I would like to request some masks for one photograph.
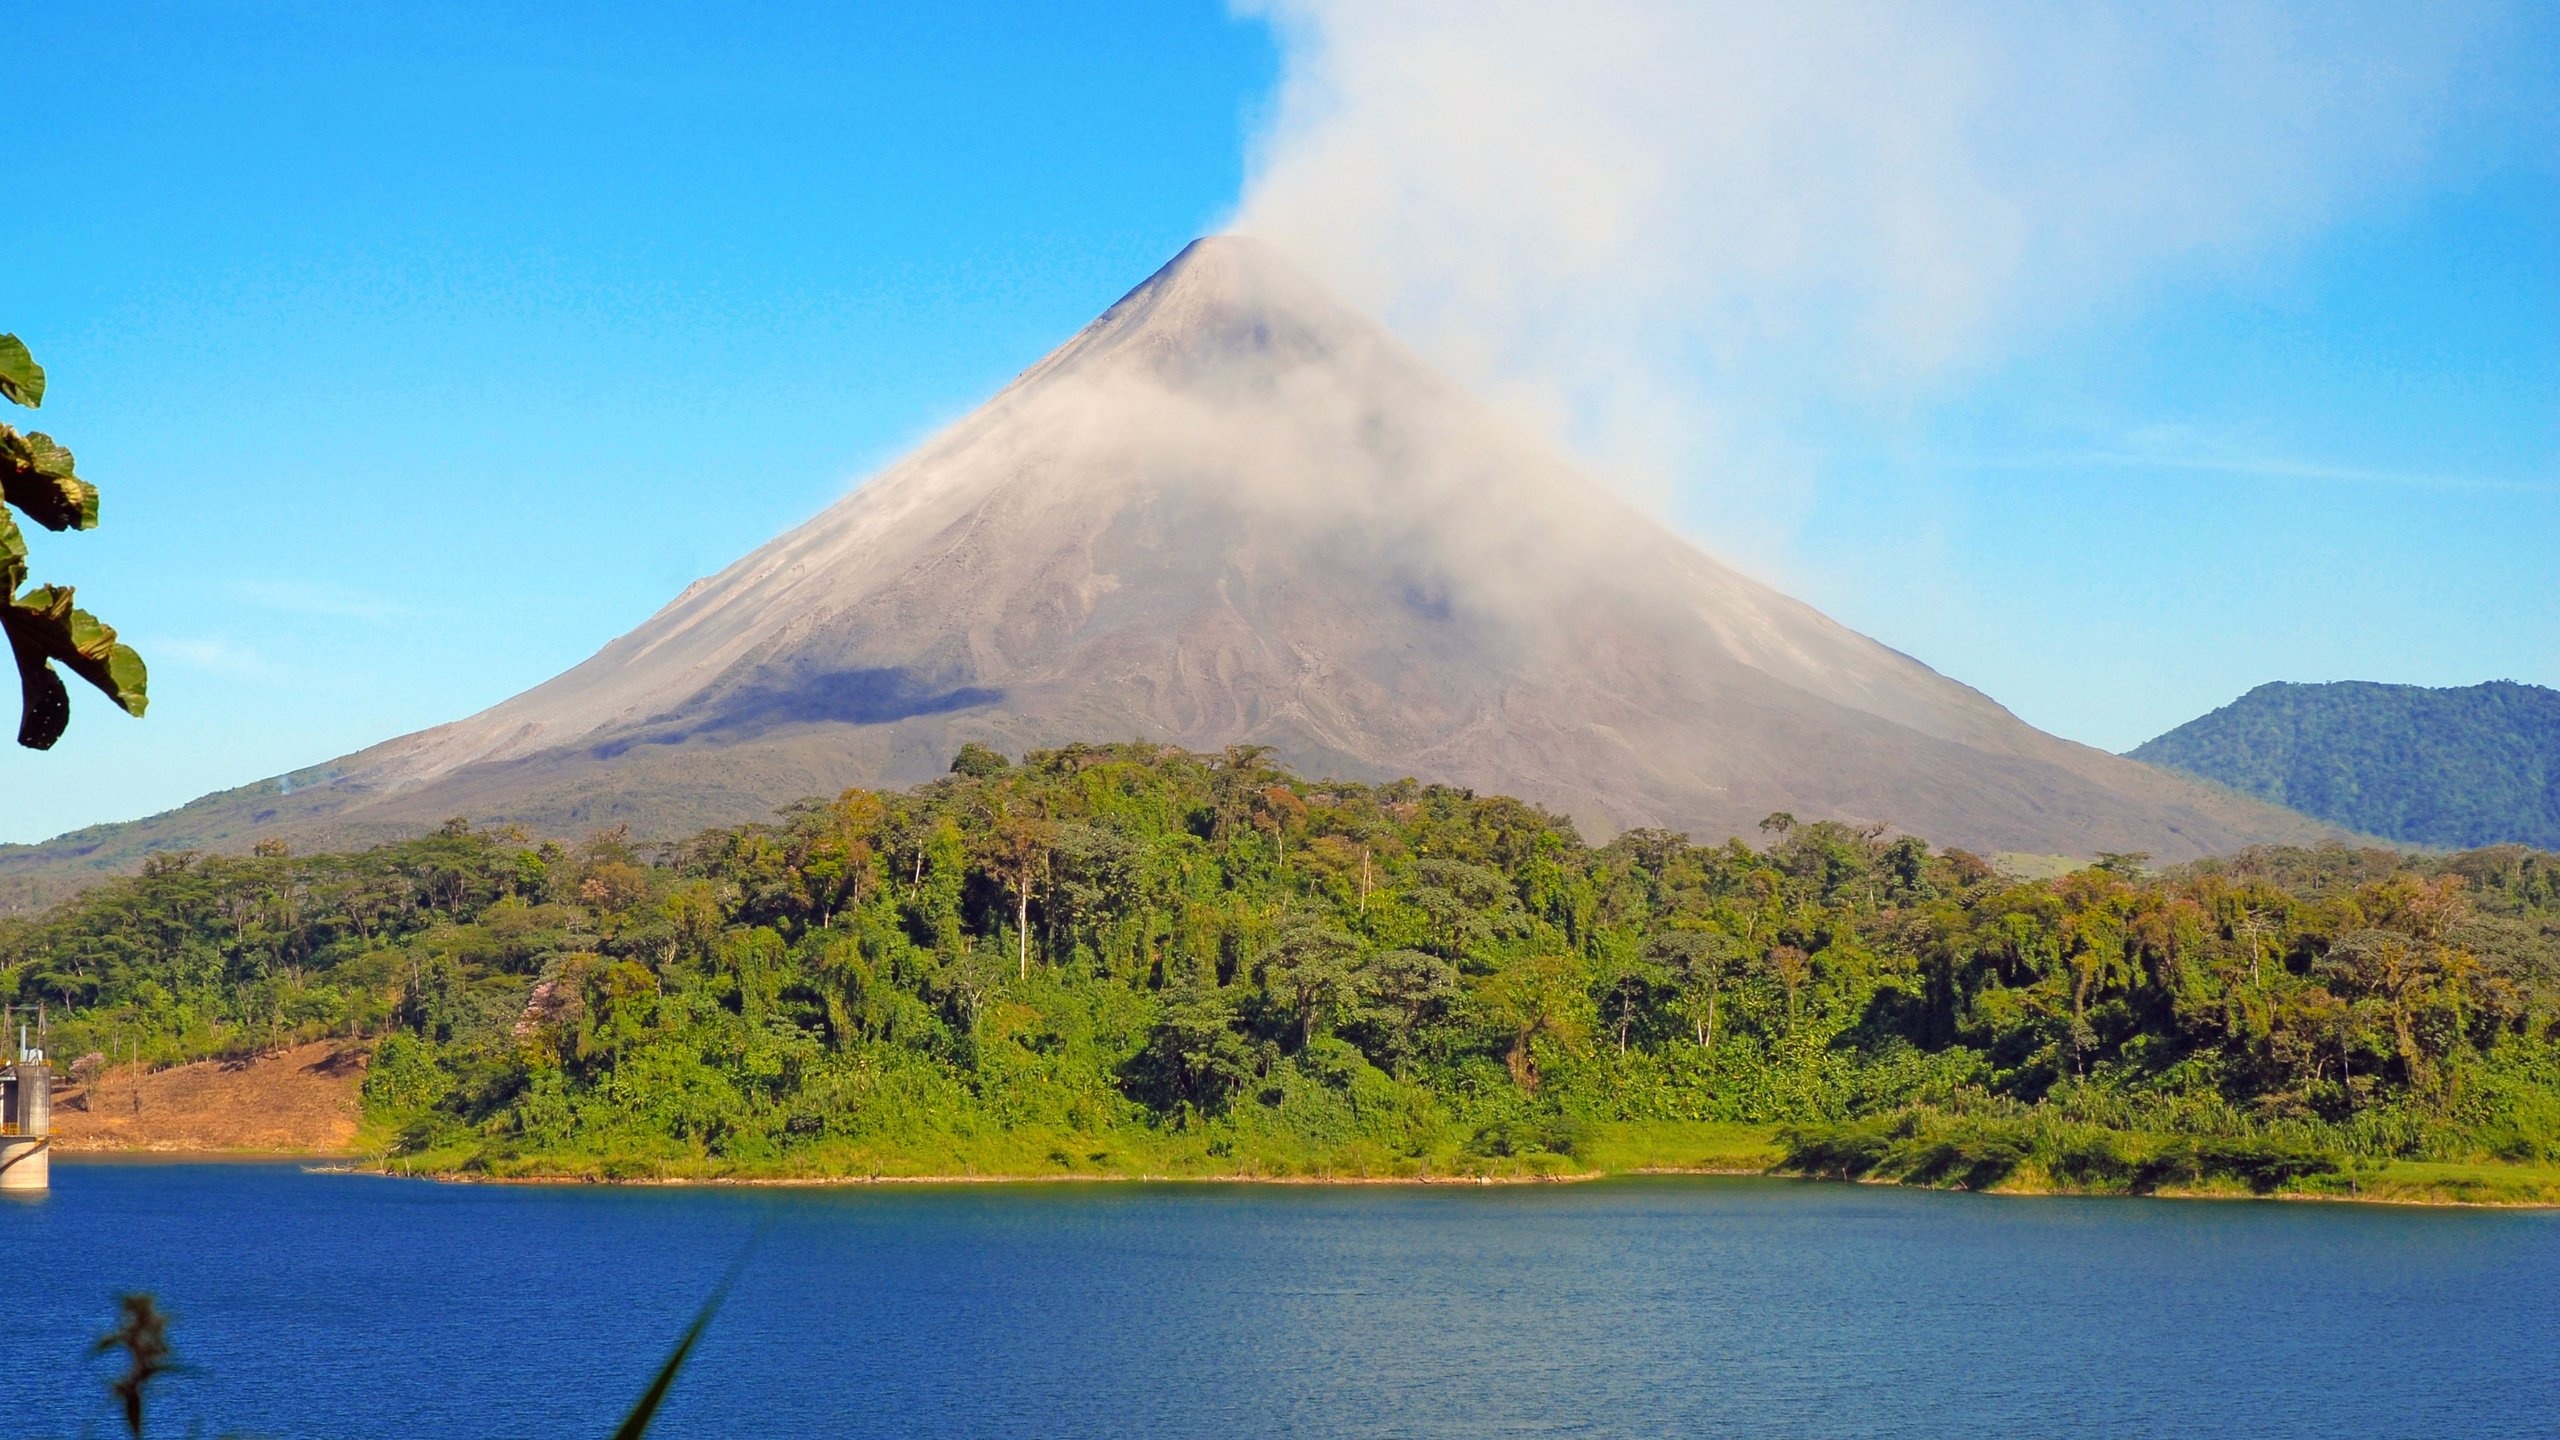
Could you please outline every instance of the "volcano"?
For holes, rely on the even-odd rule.
[[[1879,823],[1977,850],[2073,854],[2141,850],[2165,860],[2328,833],[2303,817],[2039,732],[1985,696],[1729,568],[1626,504],[1255,240],[1218,236],[1197,242],[985,405],[818,516],[702,582],[573,670],[472,717],[145,820],[20,849],[5,869],[119,865],[164,845],[240,846],[264,835],[337,845],[414,832],[456,815],[559,834],[619,823],[646,837],[763,818],[794,798],[931,778],[970,740],[1005,751],[1135,737],[1204,750],[1258,743],[1303,773],[1357,779],[1415,777],[1514,794],[1571,815],[1590,833],[1659,825],[1705,838],[1749,833],[1771,812]]]

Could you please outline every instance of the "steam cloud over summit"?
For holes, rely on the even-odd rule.
[[[1646,0],[1246,0],[1282,38],[1282,75],[1237,224],[1277,239],[1477,391],[1519,409],[1651,496],[1677,491],[1712,518],[1718,552],[1782,562],[1834,410],[1894,412],[2165,282],[2231,268],[2285,247],[2421,171],[2442,134],[2499,105],[2504,79],[2532,49],[2503,0],[2407,5],[2236,0],[2210,5],[2016,5],[1997,0],[1809,0],[1783,5]]]
[[[1659,824],[1710,836],[1748,832],[1769,811],[1889,822],[1951,844],[2040,851],[2148,850],[2168,858],[2313,832],[2299,818],[2039,733],[1975,692],[1707,558],[1496,415],[1260,243],[1200,240],[983,407],[819,516],[710,578],[570,672],[478,715],[275,781],[32,857],[110,862],[149,843],[239,843],[253,833],[342,841],[421,827],[455,814],[563,831],[624,821],[645,836],[755,818],[804,795],[929,778],[970,740],[1009,750],[1140,737],[1203,749],[1259,742],[1312,774],[1441,780],[1518,794],[1569,812],[1595,831]]]

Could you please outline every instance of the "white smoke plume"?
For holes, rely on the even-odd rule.
[[[1237,228],[1279,241],[1466,381],[1529,415],[1642,498],[1686,512],[1717,548],[1782,566],[1787,531],[1815,465],[1812,434],[1837,407],[1889,415],[2158,286],[2278,250],[2426,170],[2438,142],[2514,62],[2516,16],[2466,4],[2016,4],[1878,0],[1681,4],[1610,0],[1240,0],[1276,28],[1283,78],[1262,124]]]

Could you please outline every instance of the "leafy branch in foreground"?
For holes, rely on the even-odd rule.
[[[145,1389],[158,1376],[175,1370],[166,1334],[168,1317],[159,1311],[149,1293],[129,1293],[120,1298],[121,1318],[116,1329],[94,1343],[90,1352],[93,1357],[121,1349],[128,1355],[128,1370],[109,1386],[118,1398],[129,1432],[138,1439],[143,1431]]]
[[[116,1329],[93,1344],[92,1357],[120,1350],[129,1356],[128,1370],[109,1385],[118,1399],[129,1433],[138,1440],[144,1430],[146,1389],[153,1378],[183,1369],[172,1362],[167,1335],[168,1316],[160,1311],[149,1293],[129,1293],[120,1298],[121,1317]],[[723,1304],[763,1235],[761,1230],[749,1242],[690,1323],[645,1390],[613,1434],[613,1440],[642,1440],[685,1363]]]
[[[644,1436],[684,1364],[717,1312],[721,1309],[733,1285],[765,1233],[761,1229],[749,1241],[685,1331],[644,1392],[614,1434],[613,1440],[637,1440]]]
[[[70,586],[42,585],[20,592],[28,577],[26,542],[11,507],[49,531],[94,529],[98,518],[98,490],[77,475],[72,452],[43,433],[0,426],[0,526],[0,630],[6,633],[23,689],[19,744],[38,750],[51,748],[66,728],[69,716],[69,692],[53,666],[57,663],[100,690],[131,715],[142,716],[147,704],[147,672],[139,654],[118,641],[114,629],[74,604]],[[16,335],[0,335],[0,397],[30,408],[40,406],[45,390],[45,373]]]

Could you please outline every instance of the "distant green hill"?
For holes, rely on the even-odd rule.
[[[2503,680],[2470,687],[2442,689],[2364,682],[2262,684],[2231,704],[2161,735],[2128,753],[2134,759],[2202,777],[2358,831],[2411,842],[2460,848],[2510,842],[2560,848],[2560,691]]]

